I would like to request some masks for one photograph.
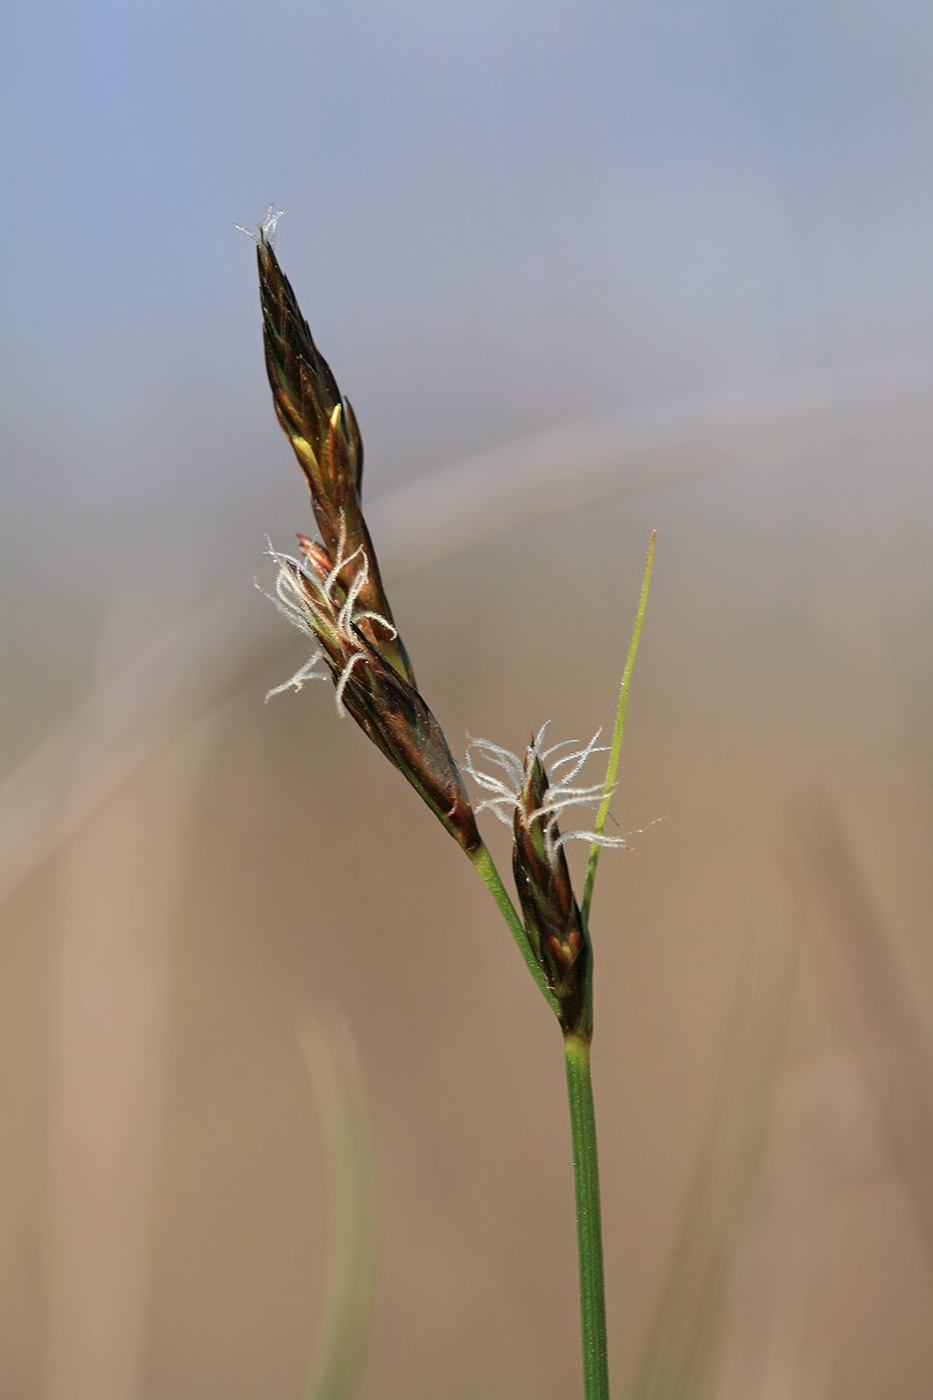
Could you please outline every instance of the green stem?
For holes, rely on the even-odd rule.
[[[573,1152],[578,1244],[584,1389],[585,1400],[608,1400],[609,1392],[600,1195],[594,1106],[590,1069],[590,1043],[579,1036],[570,1033],[564,1037]]]
[[[505,919],[532,976],[555,1015],[560,1014],[557,1001],[547,984],[546,978],[530,944],[524,925],[502,881],[498,871],[485,844],[481,844],[477,851],[468,854],[470,859],[486,884]]]

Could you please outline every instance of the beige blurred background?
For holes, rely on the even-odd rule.
[[[421,687],[460,756],[471,733],[518,750],[547,718],[556,741],[610,725],[650,532],[660,532],[614,813],[633,850],[603,855],[591,922],[596,951],[596,1077],[614,1392],[771,1400],[922,1400],[933,1382],[933,966],[930,943],[933,314],[928,274],[932,22],[905,6],[325,6],[61,8],[8,20],[8,227],[18,234],[3,310],[6,338],[0,829],[0,1395],[50,1400],[300,1396],[322,1320],[337,1193],[327,1170],[328,1099],[307,1068],[300,1027],[369,1107],[379,1206],[373,1305],[360,1397],[562,1397],[580,1393],[572,1188],[560,1039],[480,881],[430,815],[320,686],[262,703],[306,653],[251,580],[271,586],[264,533],[282,548],[311,515],[263,382],[251,248],[228,224],[258,219],[273,192],[288,208],[277,250],[365,433],[370,522]]]

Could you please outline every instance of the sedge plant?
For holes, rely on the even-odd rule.
[[[544,725],[521,757],[484,739],[472,740],[462,770],[453,757],[444,732],[419,691],[411,661],[395,623],[361,505],[363,446],[355,414],[314,341],[272,247],[280,211],[272,207],[256,235],[266,368],[276,414],[306,477],[319,538],[299,534],[297,557],[269,549],[277,568],[274,600],[281,612],[313,642],[313,654],[294,676],[269,695],[317,679],[332,679],[339,715],[349,714],[418,792],[484,880],[563,1036],[570,1115],[577,1218],[584,1400],[608,1400],[608,1369],[599,1175],[590,1054],[593,1031],[593,961],[588,917],[600,847],[624,845],[624,838],[606,836],[605,826],[616,778],[630,680],[647,599],[654,542],[649,547],[633,636],[624,672],[611,747],[597,746],[598,734],[582,748],[566,742],[546,745]],[[475,820],[487,808],[512,832],[512,870],[519,907],[512,901]],[[574,894],[564,847],[569,838],[589,841],[590,851],[582,902]],[[561,831],[562,814],[574,807],[598,809],[591,831]],[[606,778],[592,785],[580,780],[581,770],[592,756],[609,752]],[[474,809],[463,776],[468,775],[483,796]]]

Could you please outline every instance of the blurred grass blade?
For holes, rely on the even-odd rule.
[[[605,782],[604,794],[594,827],[598,837],[604,830],[615,785],[620,755],[630,685],[646,607],[657,531],[652,533],[646,558],[641,590],[632,636],[621,683],[617,712]],[[589,853],[584,891],[581,906],[583,925],[587,925],[600,849],[600,842],[594,842]]]
[[[792,972],[785,951],[759,938],[740,986],[716,1086],[670,1267],[627,1400],[706,1400],[714,1394],[723,1347],[737,1257],[753,1225],[753,1213],[764,1171],[769,1129],[768,1095],[786,1039],[791,1004]]]
[[[843,995],[837,999],[852,1030],[879,1052],[868,1060],[866,1071],[879,1125],[916,1221],[918,1243],[923,1247],[929,1273],[933,1276],[933,1056],[929,1036],[897,956],[895,944],[879,913],[849,843],[831,809],[824,805],[814,805],[800,820],[804,867],[839,956]]]
[[[347,1400],[355,1391],[371,1316],[374,1287],[377,1231],[376,1181],[374,1149],[362,1075],[350,1029],[342,1018],[325,1021],[307,1018],[299,1027],[299,1037],[314,1089],[323,1136],[327,1164],[329,1239],[325,1300],[318,1339],[304,1400]]]

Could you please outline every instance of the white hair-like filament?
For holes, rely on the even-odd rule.
[[[609,751],[606,746],[597,746],[602,731],[598,729],[586,746],[573,748],[579,741],[566,739],[544,750],[543,743],[547,721],[532,741],[524,759],[512,752],[485,739],[470,739],[464,769],[482,790],[490,794],[475,809],[477,814],[488,808],[507,826],[512,827],[515,813],[521,804],[526,771],[537,759],[548,776],[549,784],[542,806],[530,814],[530,821],[541,821],[548,858],[554,859],[558,850],[569,840],[578,839],[608,847],[625,847],[626,838],[609,836],[588,830],[558,831],[558,820],[561,814],[571,807],[598,808],[605,794],[605,783],[574,785],[574,780],[592,755]],[[477,768],[473,756],[474,749],[488,763],[502,770],[503,776]],[[571,752],[552,761],[548,772],[548,763],[555,754],[569,747]],[[569,769],[561,776],[555,776],[562,767]]]
[[[346,522],[342,519],[336,560],[323,583],[305,562],[275,550],[270,541],[267,552],[278,566],[273,601],[278,609],[298,630],[317,641],[324,635],[337,638],[343,647],[346,662],[336,680],[335,700],[341,718],[347,713],[342,698],[354,664],[369,659],[356,631],[361,621],[370,620],[379,624],[394,640],[398,630],[380,612],[358,608],[358,600],[369,579],[369,561],[362,543],[349,555],[345,554]],[[287,689],[300,690],[307,680],[327,679],[329,671],[315,669],[324,656],[324,649],[319,644],[312,656],[289,680],[267,692],[266,700]],[[359,557],[360,562],[355,570],[344,601],[338,604],[335,592],[342,571]]]

